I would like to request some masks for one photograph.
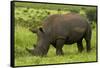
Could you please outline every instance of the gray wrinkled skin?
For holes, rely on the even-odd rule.
[[[27,51],[28,51],[34,55],[35,56],[43,56],[47,54],[49,49],[50,44],[51,44],[55,47],[56,51],[56,54],[59,55],[63,55],[63,51],[62,49],[64,44],[70,44],[68,45],[75,43],[77,43],[77,47],[79,52],[82,52],[83,50],[83,46],[82,42],[83,38],[84,38],[86,42],[86,46],[87,52],[90,52],[91,46],[91,34],[92,34],[90,25],[87,20],[88,19],[86,19],[78,14],[72,13],[68,13],[70,14],[57,14],[48,16],[42,23],[43,23],[42,27],[40,27],[40,28],[36,30],[32,29],[30,30],[34,33],[37,33],[38,41],[35,48],[33,49],[27,49]]]

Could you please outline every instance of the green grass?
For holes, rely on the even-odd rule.
[[[49,4],[37,3],[33,3],[19,2],[15,2],[15,7],[23,7],[32,8],[41,9],[39,8],[45,9],[49,9],[56,10],[61,9],[65,10],[74,9],[75,7],[75,9],[87,8],[91,8],[91,6],[85,6],[79,5],[81,6],[73,5],[75,6],[67,4],[66,5],[62,4],[63,5],[59,4]],[[77,8],[77,7],[78,7],[79,8]],[[93,8],[93,7],[92,6],[92,8]]]
[[[70,45],[66,45],[63,47],[64,55],[62,56],[57,56],[56,53],[56,49],[53,47],[51,45],[48,53],[46,57],[37,57],[33,56],[29,53],[27,52],[25,48],[27,47],[28,48],[33,48],[33,44],[36,44],[37,40],[37,38],[36,34],[34,34],[28,30],[30,29],[28,28],[35,27],[33,28],[40,27],[41,23],[48,15],[55,14],[66,14],[71,12],[71,10],[75,10],[76,12],[76,8],[79,12],[78,13],[85,17],[86,17],[85,7],[86,8],[97,8],[95,7],[79,6],[63,5],[56,5],[35,3],[24,3],[16,2],[15,5],[15,41],[14,41],[15,43],[14,48],[15,46],[14,50],[15,58],[15,66],[33,65],[46,64],[50,64],[65,63],[82,62],[87,62],[96,61],[96,44],[97,46],[96,40],[97,42],[96,35],[96,30],[95,26],[96,28],[95,21],[92,25],[92,28],[94,28],[92,33],[92,38],[91,43],[92,51],[89,53],[86,52],[86,48],[85,44],[86,46],[85,40],[83,40],[84,50],[82,53],[79,53],[77,47],[77,45],[75,44]],[[61,9],[59,12],[58,9]]]
[[[49,52],[48,53],[46,57],[37,57],[33,56],[26,51],[25,49],[26,47],[29,48],[33,48],[33,44],[37,43],[36,42],[36,38],[37,40],[36,34],[34,34],[28,30],[29,29],[21,26],[16,26],[15,29],[15,66],[18,66],[31,65],[47,64],[53,64],[62,63],[66,63],[81,62],[85,62],[96,61],[96,29],[91,30],[93,31],[92,34],[92,41],[91,39],[92,43],[91,41],[92,51],[89,53],[87,53],[86,50],[85,42],[83,39],[84,51],[82,53],[78,53],[77,46],[76,44],[69,45],[65,45],[63,48],[64,54],[64,56],[56,56],[55,51],[56,51],[54,47],[50,46]]]

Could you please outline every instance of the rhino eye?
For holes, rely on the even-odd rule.
[[[45,32],[42,30],[44,29],[40,27],[39,29],[41,32]]]

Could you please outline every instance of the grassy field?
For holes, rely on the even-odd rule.
[[[36,28],[40,27],[42,23],[41,23],[48,15],[55,14],[65,14],[69,13],[73,11],[78,13],[83,16],[86,17],[86,13],[84,9],[85,8],[91,8],[93,7],[77,6],[61,5],[63,6],[59,5],[54,5],[50,6],[50,4],[43,4],[27,3],[16,3],[15,6],[15,34],[14,32],[15,39],[14,37],[15,41],[14,40],[15,44],[14,47],[15,62],[15,66],[21,66],[32,65],[49,64],[67,63],[83,62],[87,62],[96,61],[97,58],[96,57],[97,40],[96,37],[97,36],[96,23],[95,21],[91,22],[93,23],[92,26],[93,27],[92,30],[92,36],[91,45],[92,49],[90,53],[87,53],[86,51],[85,40],[83,40],[84,50],[82,53],[79,53],[77,47],[76,43],[71,45],[64,45],[63,49],[64,53],[64,55],[62,56],[57,56],[56,53],[56,49],[53,47],[51,45],[48,53],[47,56],[43,57],[37,57],[33,56],[27,52],[25,48],[27,47],[28,48],[33,48],[33,44],[36,44],[37,40],[37,38],[36,34],[34,34],[28,30],[30,29],[28,28]],[[61,8],[60,10],[59,12],[59,8]],[[94,6],[93,8],[95,8]]]
[[[64,52],[64,56],[56,56],[55,52],[55,48],[51,46],[49,51],[46,57],[36,57],[29,54],[25,49],[26,47],[30,48],[34,48],[33,47],[32,45],[36,43],[36,34],[31,33],[28,29],[23,27],[17,26],[15,29],[15,64],[16,66],[31,65],[47,64],[51,64],[64,63],[80,62],[83,62],[96,61],[96,29],[93,29],[92,40],[91,39],[92,46],[91,44],[92,48],[92,51],[90,53],[86,53],[86,51],[85,47],[86,49],[85,42],[83,39],[84,49],[85,49],[82,53],[78,53],[77,47],[76,44],[69,45],[65,45],[63,48]]]

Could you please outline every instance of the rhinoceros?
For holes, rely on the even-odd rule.
[[[53,45],[56,50],[56,54],[58,55],[62,55],[64,54],[62,49],[64,45],[64,44],[68,44],[69,45],[75,43],[77,43],[77,47],[79,52],[82,52],[83,51],[83,47],[82,40],[85,39],[86,43],[86,48],[87,52],[90,52],[91,48],[91,36],[92,32],[91,27],[88,20],[84,17],[79,14],[74,13],[70,13],[66,14],[58,14],[50,15],[45,19],[44,20],[42,23],[42,27],[41,27],[35,30],[33,29],[30,30],[34,33],[37,33],[37,38],[38,36],[36,47],[32,49],[28,49],[28,48],[25,49],[33,55],[36,56],[42,56],[47,55],[50,45],[51,44]]]

